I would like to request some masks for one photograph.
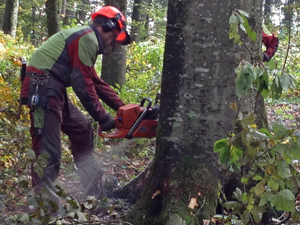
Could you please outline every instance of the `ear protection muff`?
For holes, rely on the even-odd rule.
[[[122,20],[121,19],[122,17],[120,13],[117,13],[115,17],[108,20],[107,22],[102,25],[103,29],[105,32],[109,32],[117,28],[117,24],[118,20],[121,20],[123,24],[124,24]]]
[[[113,19],[109,19],[107,22],[102,25],[102,27],[105,32],[109,32],[115,29],[117,26],[116,22],[113,21]]]

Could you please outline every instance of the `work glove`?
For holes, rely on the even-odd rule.
[[[108,131],[115,128],[116,124],[114,119],[109,115],[108,116],[104,123],[100,123],[99,121],[100,128],[98,129],[101,131]]]

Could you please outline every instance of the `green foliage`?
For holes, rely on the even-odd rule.
[[[284,91],[287,93],[288,91],[294,89],[296,80],[291,74],[284,70],[280,70],[276,68],[276,63],[272,60],[265,64],[258,62],[254,63],[253,65],[248,62],[243,60],[235,70],[237,77],[235,83],[236,95],[240,98],[246,94],[254,87],[261,93],[264,98],[267,98],[269,93],[270,93],[273,99],[279,99]],[[238,32],[240,29],[247,33],[250,39],[254,42],[256,41],[256,34],[250,27],[246,17],[248,17],[248,13],[244,11],[240,10],[234,10],[229,20],[230,28],[229,38],[234,40],[234,42],[239,44],[239,45],[243,43]]]
[[[149,3],[145,2],[144,1],[141,5],[141,10],[142,18],[145,18],[145,20],[141,22],[137,23],[136,22],[131,24],[133,26],[139,26],[140,38],[142,41],[149,40],[153,38],[155,39],[157,38],[162,40],[165,38],[167,19],[166,20],[167,14],[167,9],[166,5],[162,2],[158,0],[154,0]],[[146,14],[147,16],[147,21],[146,18]]]
[[[144,97],[148,97],[154,100],[156,95],[156,93],[160,92],[161,78],[161,74],[163,62],[163,57],[164,43],[158,40],[144,42],[134,43],[128,47],[127,56],[127,63],[126,84],[122,86],[119,96],[127,103],[139,103]]]
[[[235,71],[237,75],[236,79],[235,84],[236,95],[240,98],[246,94],[254,87],[261,93],[264,98],[267,98],[269,93],[271,93],[273,99],[279,99],[284,91],[287,92],[295,87],[295,80],[293,76],[278,70],[273,67],[274,62],[271,60],[266,66],[259,62],[253,65],[248,62],[243,60],[236,69]]]
[[[17,36],[36,45],[41,42],[44,37],[47,37],[47,29],[45,29],[47,26],[47,19],[45,15],[45,1],[41,0],[34,0],[30,1],[20,1],[18,13],[18,25]],[[33,21],[33,16],[34,14],[35,21]]]
[[[254,42],[256,41],[256,37],[257,37],[256,33],[250,28],[248,21],[245,17],[249,17],[248,13],[242,10],[234,10],[229,20],[230,28],[229,39],[233,39],[234,41],[234,43],[238,43],[240,46],[242,43],[239,33],[238,34],[239,28],[243,31],[247,33],[250,39]]]
[[[282,211],[294,213],[296,205],[295,203],[299,185],[300,185],[300,175],[298,167],[300,156],[300,137],[294,135],[292,130],[287,130],[282,124],[275,124],[271,132],[266,129],[262,129],[258,130],[255,124],[252,123],[256,120],[254,115],[244,118],[237,118],[234,123],[234,131],[225,139],[221,139],[216,142],[214,146],[214,151],[218,153],[223,169],[234,171],[235,175],[244,174],[240,178],[247,188],[242,191],[239,188],[235,193],[236,200],[224,203],[224,207],[228,209],[232,209],[232,215],[240,215],[245,225],[252,218],[255,222],[260,222],[263,213],[267,211],[270,207],[274,208],[278,211]],[[299,222],[299,217],[294,216],[293,222]],[[230,149],[238,149],[233,151]]]

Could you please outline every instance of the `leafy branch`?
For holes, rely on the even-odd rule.
[[[239,9],[235,9],[232,13],[232,14],[229,20],[230,28],[229,39],[233,39],[234,41],[234,43],[238,43],[239,45],[244,44],[244,45],[248,51],[249,52],[252,63],[254,62],[254,59],[252,53],[244,41],[241,37],[238,32],[239,30],[240,29],[246,33],[253,42],[256,42],[257,35],[256,32],[251,29],[248,22],[247,17],[249,17],[249,15],[248,13],[244,11]]]

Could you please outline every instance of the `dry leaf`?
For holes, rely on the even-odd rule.
[[[161,194],[161,192],[162,191],[158,190],[153,194],[152,199],[153,199],[159,194]]]
[[[203,225],[209,225],[210,221],[211,220],[203,220]]]
[[[233,103],[232,101],[230,104],[230,108],[236,111],[237,111],[237,103],[235,102]]]
[[[193,199],[192,197],[188,206],[190,209],[194,209],[197,205],[198,207],[197,200],[197,199],[193,197]]]

